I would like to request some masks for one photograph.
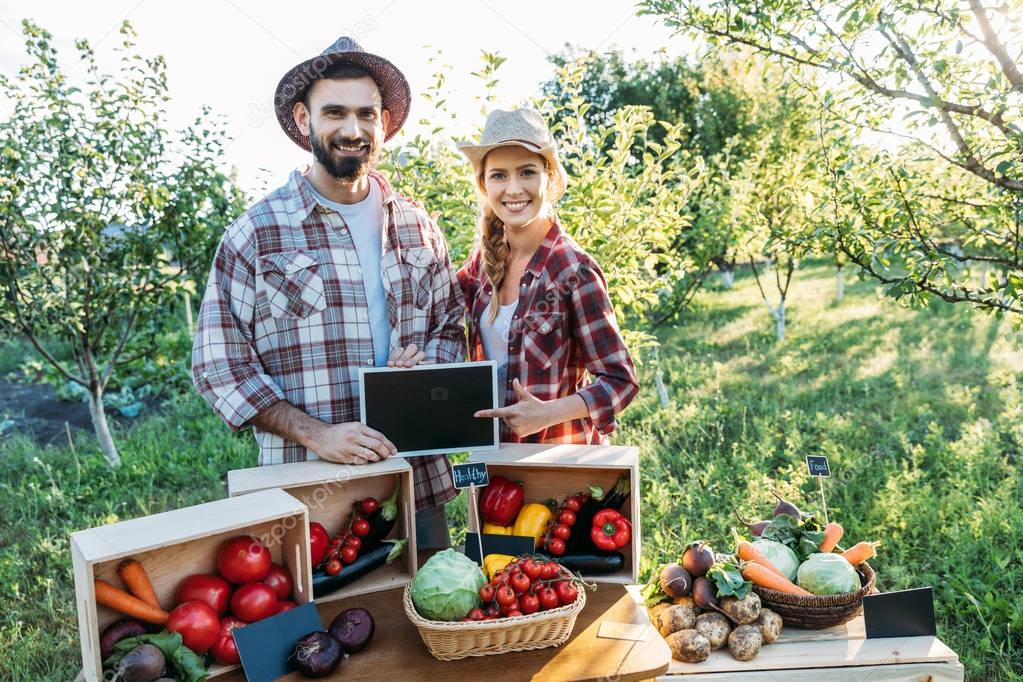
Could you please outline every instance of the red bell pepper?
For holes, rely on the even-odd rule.
[[[523,483],[512,482],[501,476],[493,476],[490,480],[481,497],[480,504],[480,511],[484,521],[502,526],[510,525],[515,519],[523,505],[524,499]]]
[[[591,532],[591,539],[597,548],[604,551],[613,551],[628,545],[631,540],[631,524],[618,511],[611,509],[603,509],[594,516]]]

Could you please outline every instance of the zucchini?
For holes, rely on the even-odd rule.
[[[557,562],[568,569],[584,575],[604,575],[618,572],[624,569],[625,563],[625,556],[619,552],[602,552],[598,551],[590,553],[575,553],[558,556],[543,555],[550,559]]]
[[[340,573],[333,576],[327,575],[325,571],[321,569],[314,571],[312,581],[314,599],[327,595],[351,583],[374,570],[392,561],[396,557],[400,555],[404,548],[405,540],[387,540],[375,548],[361,554],[350,564],[344,565]]]

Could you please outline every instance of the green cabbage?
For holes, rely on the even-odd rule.
[[[861,587],[859,575],[849,562],[840,555],[835,553],[814,553],[799,566],[797,574],[798,584],[805,589],[816,595],[825,595],[838,594],[858,591]]]
[[[796,554],[790,547],[777,541],[766,539],[759,539],[753,542],[753,547],[763,554],[767,560],[790,580],[795,580],[799,564],[799,560]]]
[[[452,549],[447,549],[432,556],[418,571],[411,584],[411,594],[413,602],[419,614],[430,620],[451,621],[462,620],[470,610],[481,605],[479,591],[485,581],[482,571],[475,562]]]

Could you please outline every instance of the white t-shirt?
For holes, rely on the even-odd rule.
[[[369,181],[370,190],[366,198],[354,204],[344,204],[332,201],[319,194],[307,180],[308,185],[319,202],[324,206],[340,213],[348,227],[357,253],[363,278],[365,295],[368,307],[370,328],[373,341],[375,367],[385,367],[389,356],[391,330],[386,296],[381,277],[383,219],[382,197],[377,182]]]
[[[507,384],[508,344],[512,319],[518,304],[517,300],[509,304],[500,306],[498,314],[492,323],[488,321],[489,308],[484,311],[480,326],[480,331],[485,357],[489,360],[495,361],[497,365],[497,384],[499,388]],[[503,390],[498,390],[499,406],[503,407],[505,400]]]

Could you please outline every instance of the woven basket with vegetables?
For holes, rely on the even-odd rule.
[[[408,618],[414,624],[431,655],[440,660],[449,660],[558,646],[566,642],[571,635],[577,615],[586,606],[585,590],[575,587],[582,582],[555,562],[525,556],[511,561],[506,568],[496,571],[488,582],[477,564],[455,550],[446,550],[431,557],[404,591],[403,605]],[[506,593],[508,604],[514,602],[517,608],[509,608],[504,603]],[[519,611],[524,606],[530,613]]]

